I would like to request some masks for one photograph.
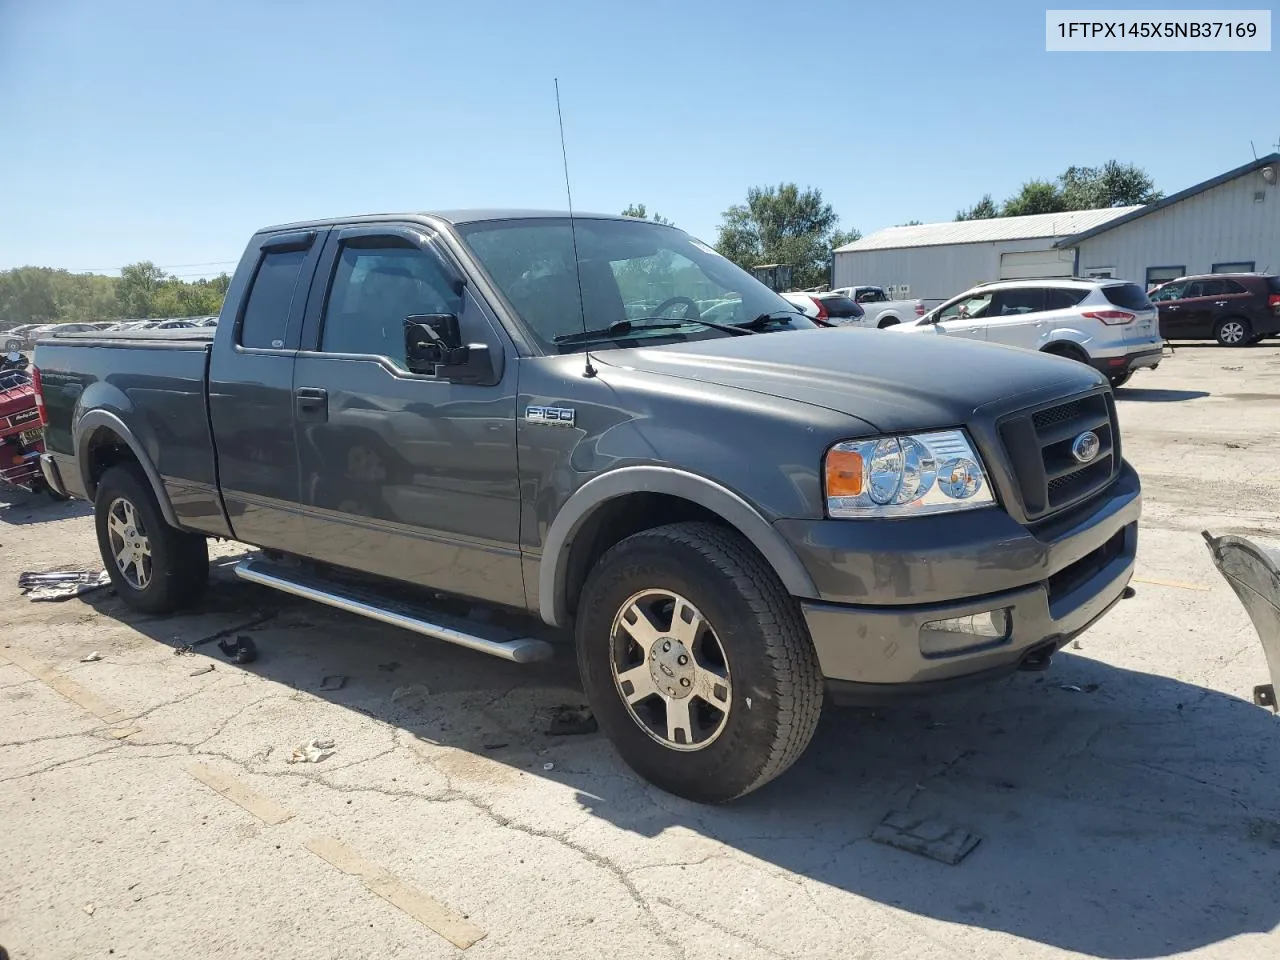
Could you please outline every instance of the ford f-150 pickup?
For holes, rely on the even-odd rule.
[[[494,211],[357,217],[272,227],[255,234],[236,270],[216,329],[86,334],[40,342],[33,363],[47,447],[41,466],[54,489],[94,502],[100,551],[118,594],[133,607],[158,614],[196,601],[208,577],[207,537],[257,546],[235,569],[244,579],[521,663],[546,655],[557,638],[573,639],[588,699],[602,729],[633,769],[668,791],[703,802],[727,801],[759,787],[792,765],[810,741],[825,699],[866,702],[946,690],[957,684],[1047,666],[1052,654],[1129,592],[1140,508],[1139,478],[1123,459],[1113,398],[1102,374],[1069,360],[984,344],[821,330],[708,246],[669,226],[604,216]],[[648,317],[628,316],[623,304],[660,299]]]

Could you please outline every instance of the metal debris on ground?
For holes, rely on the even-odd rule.
[[[233,642],[224,639],[218,641],[218,647],[227,658],[238,664],[245,664],[255,661],[258,656],[258,650],[252,638],[244,635],[238,635]]]
[[[334,691],[342,689],[345,685],[348,678],[344,675],[329,675],[322,678],[319,686],[319,690],[324,691]]]
[[[551,736],[590,735],[598,730],[598,725],[589,707],[585,705],[562,704],[553,709],[547,732]]]
[[[98,651],[94,651],[86,656],[81,658],[79,662],[84,663],[89,663],[101,661],[103,657]]]
[[[1077,685],[1069,684],[1059,684],[1058,688],[1065,691],[1074,692],[1083,692],[1083,688]]]
[[[286,759],[286,763],[297,763],[302,762],[319,763],[333,754],[335,743],[332,739],[319,738],[295,747],[290,757]]]
[[[554,763],[550,762],[546,762],[548,763],[544,763],[542,769],[547,772],[554,770]]]
[[[174,649],[172,653],[176,656],[191,656],[195,655],[195,648],[190,644],[185,644]]]
[[[96,909],[95,905],[91,904],[86,904],[83,908],[85,913],[92,917]]]
[[[215,665],[211,663],[194,670],[188,675],[194,677],[206,674],[215,671]]]
[[[53,602],[66,600],[106,586],[110,584],[109,575],[104,571],[51,571],[47,572],[24,572],[19,575],[18,586],[31,602],[44,601]]]
[[[921,855],[949,865],[957,865],[982,841],[980,836],[955,826],[903,812],[890,812],[885,816],[872,834],[873,841]]]

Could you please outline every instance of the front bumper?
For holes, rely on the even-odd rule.
[[[1117,480],[1091,501],[1029,531],[999,510],[975,511],[968,516],[968,542],[962,542],[965,526],[935,522],[956,520],[966,514],[881,522],[817,521],[831,540],[844,534],[865,538],[857,553],[825,548],[819,560],[813,539],[797,550],[824,599],[802,602],[802,608],[825,678],[879,697],[917,694],[939,683],[994,676],[1016,669],[1027,657],[1056,649],[1090,625],[1122,597],[1133,573],[1141,495],[1137,474],[1126,464]],[[1004,638],[969,637],[965,648],[941,654],[922,651],[922,628],[929,622],[970,616],[994,610],[1007,611],[1009,628]],[[835,602],[831,588],[843,587],[845,595],[855,584],[863,589],[857,603]],[[868,534],[880,541],[874,552],[866,554]],[[924,543],[931,525],[938,535],[931,546]]]

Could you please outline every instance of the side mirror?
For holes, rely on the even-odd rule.
[[[494,364],[489,345],[481,343],[462,345],[457,316],[450,314],[411,315],[404,319],[406,359],[410,372],[431,375],[458,383],[492,384],[494,375]]]

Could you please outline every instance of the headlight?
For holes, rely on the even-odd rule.
[[[837,443],[827,451],[824,466],[824,483],[827,511],[831,517],[899,517],[980,508],[995,502],[980,458],[962,431],[949,430],[926,433]]]

